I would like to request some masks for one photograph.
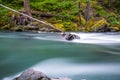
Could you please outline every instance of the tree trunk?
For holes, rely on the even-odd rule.
[[[29,0],[24,0],[24,5],[26,14],[30,16],[32,16],[31,13],[30,9]]]
[[[110,4],[110,0],[108,0],[108,6],[109,10],[111,6]]]
[[[90,17],[90,0],[88,0],[87,3],[86,9],[85,16],[86,21],[88,21]]]
[[[82,22],[81,21],[81,9],[80,11],[81,5],[79,1],[78,4],[79,12],[78,13],[80,24],[80,26]]]

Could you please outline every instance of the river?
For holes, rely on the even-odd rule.
[[[73,80],[120,80],[120,33],[76,33],[82,38],[79,40],[67,41],[62,37],[61,37],[60,33],[42,33],[42,32],[38,34],[37,33],[19,32],[0,32],[0,80],[11,80],[16,76],[18,76],[21,72],[30,68],[32,68],[36,70],[41,71],[50,77],[68,77],[72,79]]]

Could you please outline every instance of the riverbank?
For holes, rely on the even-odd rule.
[[[31,12],[32,16],[36,18],[44,21],[51,24],[57,28],[63,31],[70,31],[89,32],[116,32],[120,31],[120,20],[119,16],[118,7],[115,7],[119,2],[116,1],[112,6],[114,9],[111,8],[111,9],[106,6],[108,2],[104,1],[102,3],[96,0],[91,1],[89,4],[90,4],[89,18],[90,19],[86,20],[87,3],[88,5],[87,0],[78,1],[80,0],[72,1],[74,0],[66,1],[67,0],[61,1],[53,0],[47,1],[49,0],[45,0],[41,2],[38,0],[35,2],[31,0],[30,3],[31,8]],[[40,23],[33,21],[28,22],[28,21],[23,20],[19,21],[21,16],[22,15],[20,15],[16,13],[0,7],[1,11],[0,16],[1,16],[0,21],[0,29],[2,30],[21,31],[29,31],[27,30],[36,31],[57,32],[57,30],[50,28],[50,27]],[[15,1],[10,1],[8,2],[4,1],[0,1],[0,3],[1,3],[16,10],[21,11],[24,13],[25,13],[25,11],[23,5],[23,1],[17,1],[17,2],[14,0]],[[17,7],[14,7],[16,3]],[[22,19],[24,19],[23,16]],[[52,4],[52,8],[51,6]],[[116,8],[116,12],[115,10]]]

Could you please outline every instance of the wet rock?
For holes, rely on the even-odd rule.
[[[20,76],[13,80],[49,80],[49,79],[46,75],[41,72],[33,70],[34,69],[31,69],[27,70],[20,75]]]
[[[62,35],[65,39],[70,41],[76,39],[80,39],[80,37],[78,35],[69,33],[63,33]]]
[[[47,77],[44,73],[38,71],[32,70],[34,69],[31,69],[24,71],[21,75],[13,79],[14,80],[72,80],[68,78],[51,78]]]

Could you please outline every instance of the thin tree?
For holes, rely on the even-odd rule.
[[[110,0],[108,0],[108,8],[110,8],[111,7]]]
[[[80,10],[81,6],[80,2],[78,2],[78,6],[79,10],[78,14],[80,23],[81,25],[81,8]]]
[[[32,16],[31,13],[30,9],[29,0],[24,0],[24,3],[25,11],[28,16]]]
[[[90,18],[90,0],[88,0],[87,3],[85,15],[85,19],[87,22]]]

